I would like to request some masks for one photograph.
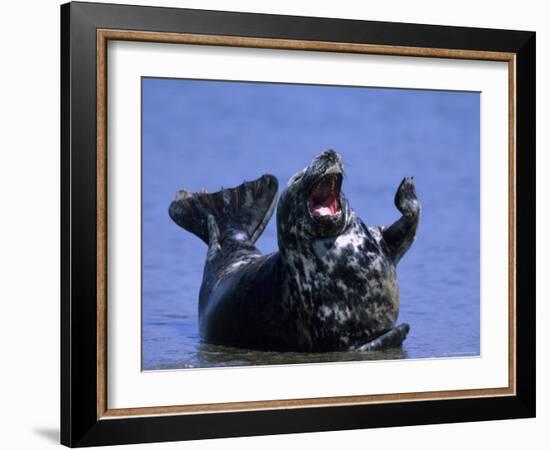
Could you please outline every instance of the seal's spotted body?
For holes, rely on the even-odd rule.
[[[394,326],[399,308],[399,298],[394,265],[389,261],[382,242],[376,240],[375,234],[364,226],[353,213],[348,227],[341,235],[314,241],[304,241],[295,249],[284,250],[285,292],[289,308],[296,322],[295,327],[299,331],[300,347],[314,349],[319,346],[332,349],[346,349],[361,345]]]
[[[408,325],[395,326],[399,309],[399,293],[395,266],[414,240],[420,209],[411,179],[404,179],[396,194],[395,203],[404,216],[389,227],[366,227],[351,209],[341,190],[343,169],[340,157],[334,151],[327,151],[316,157],[310,166],[293,176],[281,196],[277,209],[277,220],[279,252],[263,256],[253,244],[263,230],[273,210],[277,184],[275,178],[270,176],[213,194],[202,193],[190,194],[183,191],[170,208],[170,215],[177,223],[201,237],[209,246],[199,301],[200,334],[206,341],[245,347],[272,350],[306,351],[372,350],[401,344],[408,332]]]

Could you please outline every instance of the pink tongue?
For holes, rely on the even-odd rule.
[[[331,195],[323,201],[319,203],[314,205],[312,212],[314,216],[321,216],[332,215],[336,213],[337,209],[337,200],[335,195]]]

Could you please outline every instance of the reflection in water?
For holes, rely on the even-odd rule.
[[[238,83],[144,79],[143,94],[142,303],[143,369],[279,364],[406,358],[424,358],[478,355],[480,346],[479,247],[479,93],[470,93]],[[198,331],[197,302],[207,247],[196,237],[176,226],[168,217],[167,208],[178,189],[215,191],[222,186],[233,186],[266,173],[275,174],[282,188],[293,173],[307,165],[317,153],[332,147],[343,156],[346,172],[343,189],[352,207],[369,226],[393,223],[399,215],[393,204],[394,191],[403,177],[414,175],[418,195],[423,207],[417,239],[397,268],[401,295],[400,322],[410,323],[411,330],[402,350],[373,353],[344,352],[319,354],[258,352],[201,343]],[[273,218],[257,243],[264,253],[277,250],[275,223]]]
[[[188,361],[175,361],[158,365],[153,369],[173,369],[203,367],[217,367],[263,365],[278,365],[291,363],[296,364],[304,364],[330,362],[386,360],[407,358],[406,351],[400,348],[371,352],[337,352],[315,353],[277,352],[264,352],[204,343],[200,343],[197,348],[195,365]]]

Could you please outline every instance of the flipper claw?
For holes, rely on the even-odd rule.
[[[404,323],[390,330],[356,349],[358,351],[362,352],[383,350],[389,348],[393,348],[401,346],[403,342],[406,338],[410,329],[408,324]]]

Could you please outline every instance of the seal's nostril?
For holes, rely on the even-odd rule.
[[[339,160],[339,156],[337,152],[331,149],[330,149],[323,151],[316,159],[319,161],[327,162],[332,164],[338,162]]]

